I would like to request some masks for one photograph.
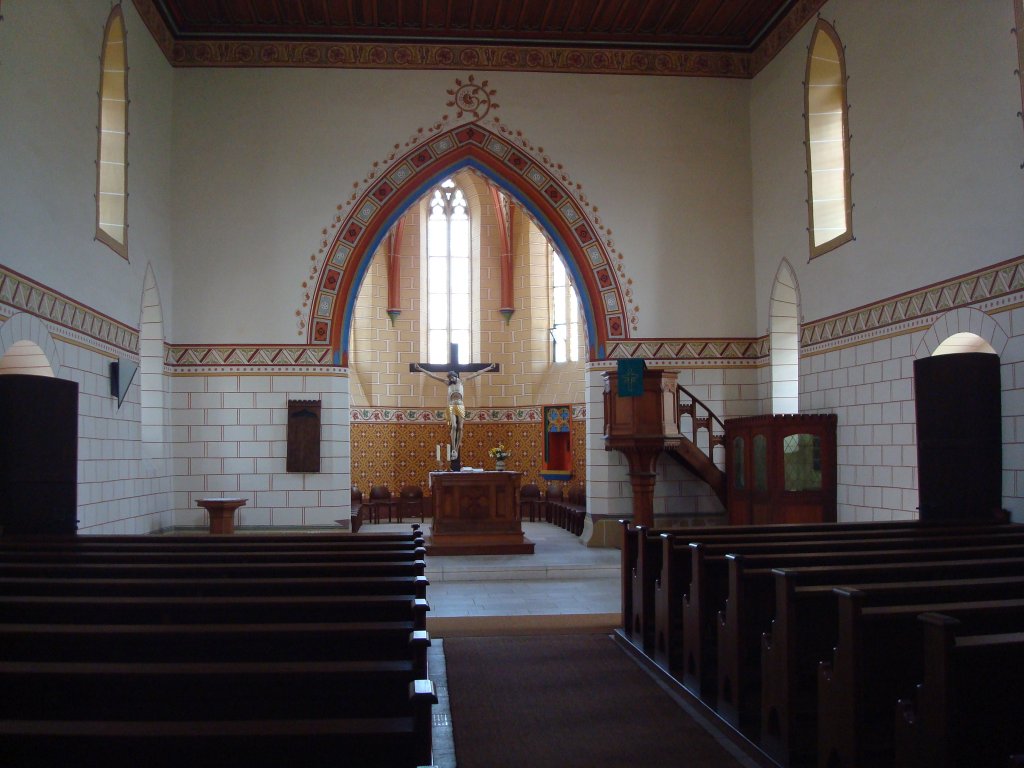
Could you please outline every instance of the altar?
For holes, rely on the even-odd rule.
[[[433,518],[431,534],[426,541],[428,555],[527,554],[533,554],[535,545],[524,536],[519,515],[519,487],[522,473],[509,471],[463,471],[459,472],[431,472],[430,478]]]

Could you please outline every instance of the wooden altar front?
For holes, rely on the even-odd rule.
[[[481,472],[431,472],[430,477],[433,518],[431,533],[426,542],[428,555],[521,554],[533,554],[535,544],[524,537],[519,516],[519,487],[522,473],[509,471],[485,471]]]

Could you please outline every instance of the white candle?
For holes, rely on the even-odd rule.
[[[446,454],[447,460],[451,461],[451,448],[450,444],[446,444]]]
[[[436,444],[436,459],[439,463],[441,460],[441,451],[440,444]]]

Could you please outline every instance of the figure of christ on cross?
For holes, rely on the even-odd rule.
[[[463,379],[460,378],[460,373],[471,373],[465,380],[471,380],[487,372],[499,372],[500,366],[495,363],[486,364],[482,363],[458,364],[458,344],[451,343],[448,362],[443,364],[417,363],[410,364],[410,372],[420,372],[435,380],[446,384],[448,388],[447,405],[447,418],[450,430],[450,442],[451,448],[450,471],[461,471],[460,449],[466,413],[464,401]],[[444,372],[445,377],[434,375],[436,372]]]

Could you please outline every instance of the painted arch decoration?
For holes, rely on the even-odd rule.
[[[437,132],[388,164],[388,168],[369,180],[364,191],[353,202],[346,216],[339,216],[332,240],[325,239],[325,257],[309,299],[308,344],[332,348],[336,364],[346,365],[351,317],[356,295],[375,251],[395,221],[434,184],[462,168],[474,168],[517,199],[535,218],[553,240],[573,276],[583,308],[588,334],[588,359],[604,359],[609,343],[630,338],[627,311],[630,291],[621,289],[619,277],[623,272],[620,253],[613,262],[601,223],[588,213],[588,206],[566,187],[567,177],[553,164],[539,158],[522,142],[513,141],[474,122]]]

